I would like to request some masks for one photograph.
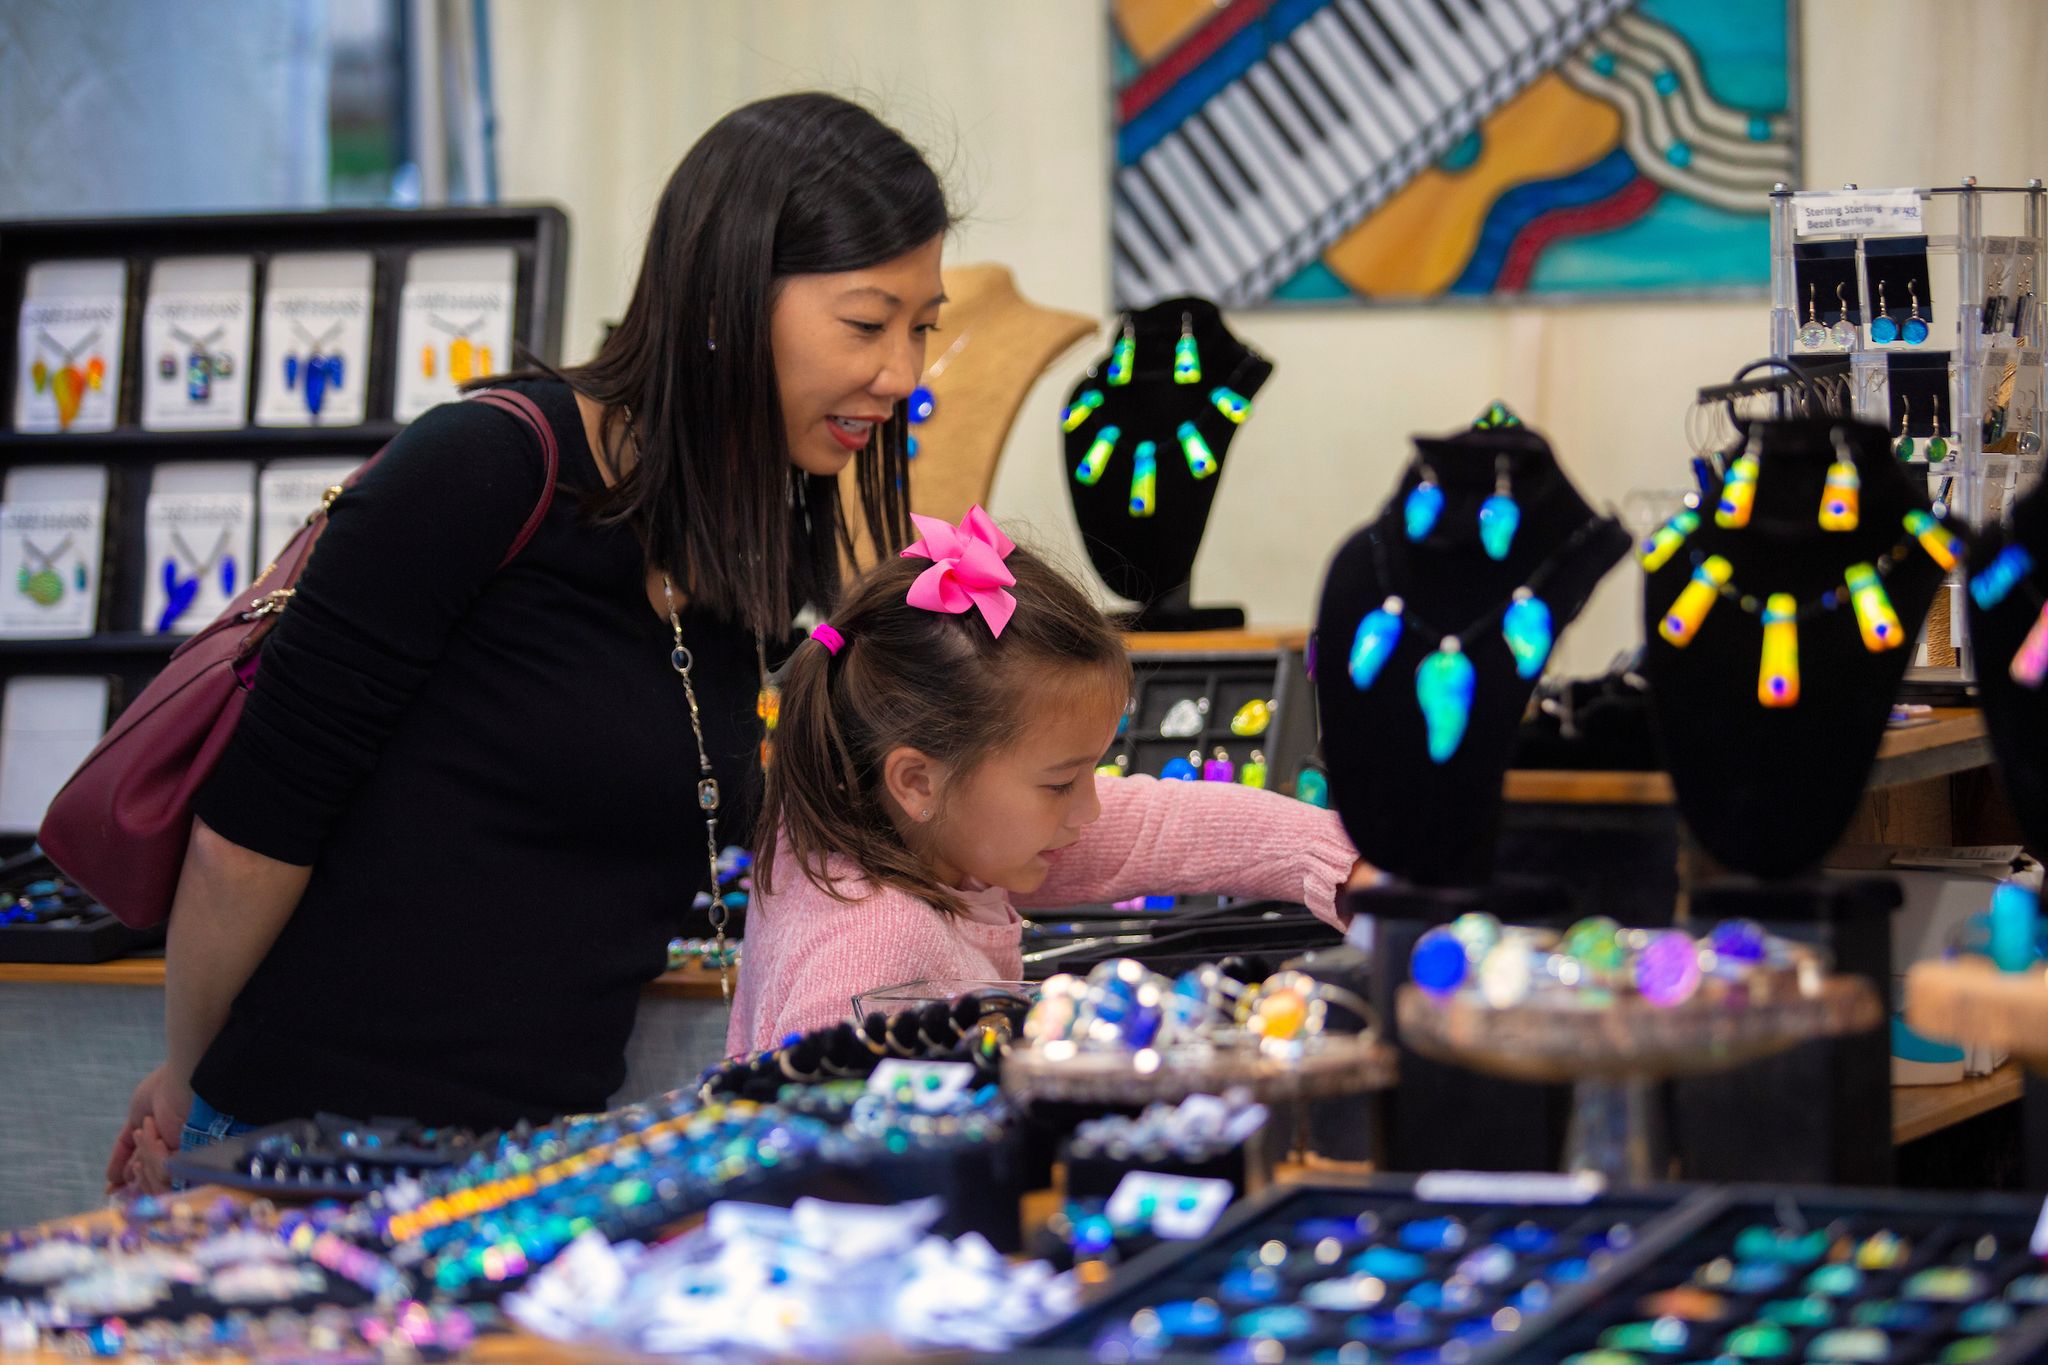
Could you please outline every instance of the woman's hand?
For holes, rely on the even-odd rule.
[[[160,1178],[164,1161],[180,1140],[193,1097],[188,1081],[173,1075],[167,1062],[144,1077],[133,1093],[128,1114],[116,1142],[106,1170],[108,1192],[137,1183],[147,1185]]]
[[[1384,873],[1364,860],[1359,858],[1354,864],[1344,884],[1346,890],[1362,890],[1378,885],[1384,878]]]

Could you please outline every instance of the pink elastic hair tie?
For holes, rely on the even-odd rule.
[[[819,641],[835,657],[844,646],[845,642],[841,633],[829,623],[820,623],[810,631],[810,638]]]

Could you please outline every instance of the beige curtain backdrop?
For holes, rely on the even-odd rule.
[[[967,216],[948,259],[1004,262],[1036,302],[1103,316],[1107,303],[1107,190],[1111,164],[1106,5],[1100,0],[494,0],[490,8],[503,196],[558,201],[573,217],[566,351],[586,354],[629,292],[652,203],[681,154],[712,121],[740,102],[795,89],[825,88],[862,98],[928,151]],[[1767,305],[1743,303],[1252,312],[1233,317],[1234,328],[1278,367],[1234,449],[1195,574],[1195,601],[1244,603],[1257,623],[1309,622],[1328,555],[1379,506],[1405,458],[1408,433],[1452,429],[1497,395],[1550,435],[1567,467],[1595,502],[1619,505],[1630,490],[1681,487],[1686,477],[1682,421],[1693,390],[1768,350]],[[1799,44],[1805,185],[1927,186],[1974,174],[1990,185],[2048,174],[2048,4],[2041,0],[1802,0]],[[1065,493],[1055,410],[1087,351],[1078,348],[1039,384],[1019,416],[996,480],[992,511],[1074,565],[1085,565]],[[1560,650],[1558,667],[1592,673],[1637,638],[1637,575],[1626,566],[1612,575]]]

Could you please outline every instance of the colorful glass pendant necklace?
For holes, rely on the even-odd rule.
[[[308,411],[314,418],[320,415],[328,389],[341,387],[344,376],[344,361],[342,356],[327,349],[338,338],[344,322],[338,319],[317,339],[294,318],[291,325],[303,344],[305,353],[302,357],[295,349],[283,356],[283,373],[287,390],[299,388]]]
[[[458,326],[436,315],[429,314],[430,325],[448,335],[450,339],[447,344],[447,372],[449,380],[457,385],[493,372],[492,351],[488,345],[478,345],[472,335],[485,324],[486,316],[481,315],[466,325]],[[438,365],[436,345],[430,341],[422,348],[422,375],[430,379],[436,376]]]
[[[185,344],[187,352],[182,361],[187,399],[195,404],[210,400],[213,379],[231,377],[234,367],[230,353],[212,349],[225,337],[226,325],[222,323],[203,336],[196,336],[175,325],[168,326],[172,338]],[[181,360],[175,353],[167,351],[159,359],[159,377],[168,381],[178,378]]]
[[[170,633],[195,600],[203,580],[218,567],[221,595],[232,597],[238,582],[238,567],[235,559],[229,552],[233,528],[223,527],[211,552],[203,561],[192,550],[178,530],[169,533],[174,553],[164,560],[160,571],[166,602],[155,629],[158,634]],[[184,562],[194,567],[189,577],[179,574],[180,556]]]
[[[1127,514],[1135,519],[1149,518],[1156,513],[1158,441],[1141,439],[1135,446]],[[1101,426],[1074,470],[1075,481],[1091,488],[1101,481],[1125,433],[1117,423]],[[1198,481],[1214,476],[1220,468],[1219,460],[1194,421],[1179,422],[1174,436],[1191,476]],[[1200,384],[1203,373],[1197,344],[1192,332],[1191,315],[1183,313],[1181,334],[1174,347],[1173,381],[1177,385]],[[1135,338],[1132,320],[1127,315],[1106,369],[1105,382],[1110,388],[1129,385],[1135,368]],[[1107,400],[1103,389],[1092,384],[1080,390],[1061,412],[1061,430],[1071,435],[1087,424]],[[1209,389],[1209,402],[1232,425],[1242,425],[1251,413],[1251,401],[1225,385]]]
[[[65,577],[55,562],[72,550],[74,539],[68,535],[53,549],[45,552],[24,534],[23,539],[24,558],[17,575],[17,591],[39,606],[53,607],[63,598],[66,588]],[[86,585],[86,571],[82,559],[75,567],[76,588],[82,592]]]
[[[721,792],[704,737],[700,709],[692,678],[693,657],[684,643],[679,611],[670,577],[663,574],[663,589],[674,641],[669,661],[682,682],[699,761],[697,792],[698,807],[705,820],[711,899],[708,911],[714,934],[714,951],[718,960],[722,998],[729,1004],[731,996],[730,968],[726,965],[728,910],[716,892],[719,886],[717,821],[721,803]]]
[[[1127,514],[1134,518],[1151,517],[1156,510],[1157,478],[1157,444],[1149,439],[1137,443],[1133,453],[1133,469]],[[1119,426],[1107,425],[1099,430],[1074,472],[1075,480],[1084,486],[1095,486],[1103,476],[1123,434]],[[1193,422],[1182,422],[1175,433],[1191,477],[1199,481],[1217,474],[1219,464],[1206,440]]]
[[[1372,690],[1411,626],[1419,639],[1439,641],[1415,670],[1415,692],[1424,720],[1429,757],[1439,765],[1454,757],[1466,733],[1476,685],[1476,671],[1467,652],[1496,621],[1520,678],[1533,679],[1541,673],[1554,643],[1553,614],[1539,593],[1557,567],[1567,562],[1604,520],[1591,517],[1502,602],[1490,607],[1459,632],[1443,631],[1413,615],[1399,595],[1390,594],[1362,620],[1354,636],[1347,668],[1354,687],[1361,692]],[[1377,528],[1369,532],[1379,582],[1393,583],[1385,540]]]
[[[918,427],[931,420],[936,411],[936,398],[929,384],[940,377],[956,355],[965,347],[971,335],[971,331],[963,330],[959,337],[926,370],[920,382],[906,401],[906,419],[911,426]],[[916,433],[907,437],[906,457],[916,459],[920,453],[920,441]]]
[[[2024,587],[2040,611],[2009,664],[2009,675],[2016,684],[2030,690],[2039,690],[2048,678],[2048,597],[2034,576],[2035,562],[2027,549],[2014,542],[2005,546],[1982,571],[1972,577],[1968,587],[1979,609],[1990,612],[2003,604],[2016,587]]]
[[[63,346],[45,330],[38,328],[39,347],[46,347],[60,358],[54,367],[45,361],[39,351],[31,366],[30,376],[34,393],[51,392],[56,403],[60,430],[66,430],[79,414],[86,392],[104,389],[106,362],[96,353],[81,366],[78,362],[79,355],[93,347],[100,337],[101,329],[95,325],[72,347]]]

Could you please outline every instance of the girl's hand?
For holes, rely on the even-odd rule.
[[[1380,883],[1385,878],[1383,873],[1362,859],[1358,859],[1354,864],[1344,884],[1346,890],[1356,890],[1367,889]]]

